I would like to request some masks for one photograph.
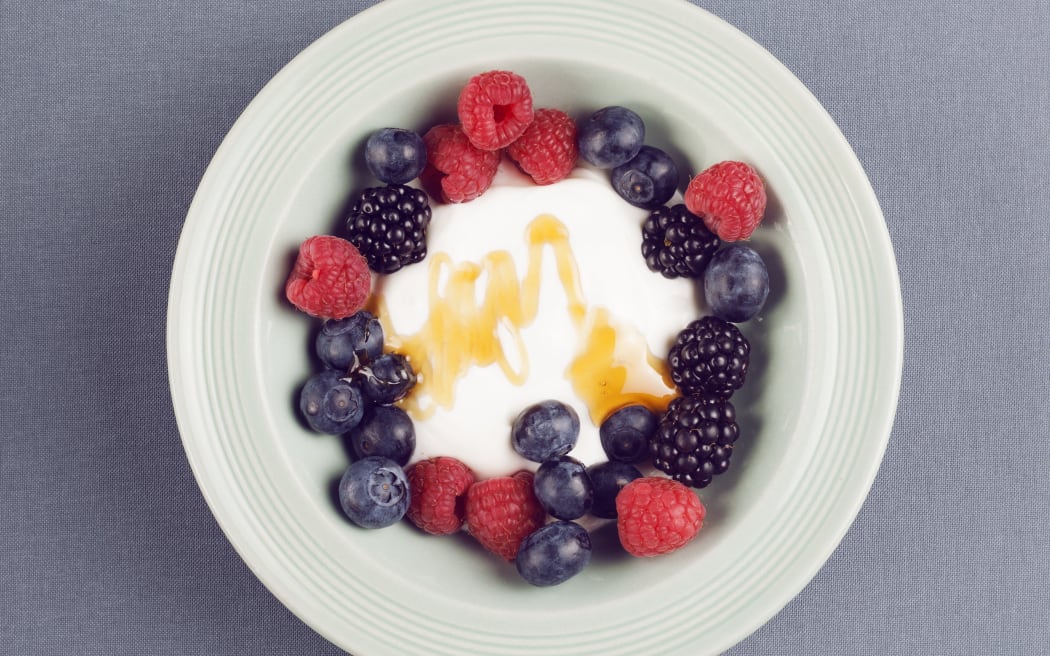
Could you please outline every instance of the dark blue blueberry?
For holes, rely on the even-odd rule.
[[[578,147],[580,156],[592,165],[605,169],[611,169],[627,162],[637,155],[644,142],[645,128],[642,119],[632,110],[619,106],[610,106],[597,111],[578,127]]]
[[[303,387],[300,394],[300,411],[312,429],[323,433],[342,434],[357,426],[363,415],[364,405],[361,393],[353,383],[337,370],[328,369],[312,376]]]
[[[575,445],[579,435],[580,423],[577,413],[570,407],[556,400],[547,400],[528,407],[514,420],[512,427],[512,446],[519,455],[531,461],[541,463],[551,458],[568,453]]]
[[[365,413],[358,426],[350,433],[350,438],[356,458],[363,458],[373,456],[381,456],[391,459],[403,467],[407,464],[415,448],[416,441],[413,422],[406,412],[395,406],[371,406]]]
[[[706,300],[713,314],[723,320],[736,323],[746,321],[757,315],[765,303],[769,290],[769,279],[766,267],[761,257],[752,249],[741,244],[731,244],[716,252],[704,275],[704,291]]]
[[[370,363],[362,366],[354,373],[353,378],[367,401],[377,404],[390,404],[405,397],[416,383],[416,375],[406,357],[397,353],[387,353],[376,358]]]
[[[590,510],[594,497],[593,487],[584,465],[579,461],[566,455],[546,460],[536,471],[534,479],[534,491],[538,501],[550,515],[558,519],[570,520],[580,518]]]
[[[594,491],[594,501],[590,510],[591,514],[597,517],[609,519],[615,519],[617,515],[615,500],[618,493],[629,482],[642,477],[642,473],[632,464],[622,462],[610,461],[593,465],[587,469]]]
[[[612,183],[615,190],[624,200],[637,207],[652,210],[666,203],[675,193],[679,180],[678,170],[672,158],[662,150],[646,145],[641,148],[636,156],[628,162],[617,167],[612,172]]]
[[[410,489],[403,468],[388,458],[378,457],[369,457],[353,462],[344,473],[340,481],[338,489],[340,504],[344,512],[351,521],[364,528],[382,528],[393,524],[400,520],[406,512],[410,498]]]
[[[383,128],[372,134],[365,143],[365,157],[366,165],[375,177],[383,183],[396,185],[408,183],[419,176],[427,161],[426,149],[422,138],[415,132],[398,128]]]
[[[363,364],[368,363],[382,354],[384,336],[381,324],[371,313],[362,310],[347,318],[339,320],[325,320],[315,341],[315,348],[317,355],[326,366],[345,372],[351,371]]]
[[[600,442],[610,460],[625,462],[638,462],[648,455],[650,438],[656,430],[658,423],[658,417],[643,405],[630,405],[617,410],[602,423],[599,430]]]
[[[585,568],[591,559],[592,547],[589,534],[584,528],[575,522],[559,520],[545,525],[527,536],[520,545],[515,561],[519,574],[529,583],[536,586],[549,586],[559,584],[573,577]]]

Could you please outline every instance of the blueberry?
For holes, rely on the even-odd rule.
[[[559,520],[545,525],[527,536],[520,545],[515,560],[516,567],[521,576],[530,584],[538,586],[547,586],[559,584],[574,576],[584,569],[591,559],[592,546],[589,534],[584,528],[575,522]]]
[[[367,167],[378,180],[387,184],[397,185],[409,182],[419,176],[427,161],[425,144],[417,133],[399,128],[383,128],[373,133],[365,143],[365,159]]]
[[[594,491],[594,501],[590,510],[591,514],[597,517],[609,519],[615,519],[617,515],[615,500],[618,493],[629,482],[642,477],[642,473],[632,464],[622,462],[610,461],[593,465],[587,469]]]
[[[657,416],[643,405],[630,405],[617,410],[602,423],[599,430],[600,441],[604,451],[610,460],[625,462],[637,462],[645,457],[649,451],[649,440],[657,428],[658,422]]]
[[[589,511],[593,503],[594,493],[592,484],[584,466],[581,462],[569,456],[560,456],[548,460],[541,464],[534,476],[534,491],[538,501],[550,515],[558,519],[567,520],[577,519]]]
[[[592,165],[605,169],[611,169],[625,163],[635,157],[644,143],[645,131],[644,123],[638,114],[629,109],[619,106],[610,106],[597,111],[578,127],[578,147],[580,156]]]
[[[675,193],[679,180],[678,170],[672,158],[662,150],[647,145],[642,147],[633,159],[615,168],[612,172],[612,183],[614,188],[621,197],[632,205],[646,209],[653,210],[667,202]]]
[[[381,528],[394,524],[403,517],[408,507],[410,498],[410,489],[404,472],[401,466],[389,459],[376,456],[362,459],[352,463],[344,473],[338,487],[339,500],[343,511],[351,521],[364,528]]]
[[[761,257],[752,249],[741,244],[732,244],[715,253],[705,273],[704,280],[704,291],[706,300],[714,315],[726,321],[737,323],[749,320],[762,309],[769,292],[769,279],[766,267]]]
[[[368,363],[382,354],[384,336],[381,324],[371,313],[362,310],[347,318],[339,320],[325,320],[315,341],[315,350],[317,355],[326,366],[346,372],[354,370],[362,364]]]
[[[342,434],[357,426],[363,414],[364,405],[361,393],[355,385],[338,371],[329,369],[314,375],[306,383],[300,392],[300,411],[312,429],[319,432],[333,434]]]
[[[575,445],[579,435],[580,423],[577,413],[570,407],[556,400],[547,400],[528,407],[514,420],[512,427],[512,446],[517,453],[528,460],[541,463],[551,458],[568,453]]]
[[[354,373],[353,378],[360,388],[366,400],[376,404],[390,404],[405,397],[416,382],[416,375],[405,356],[395,353],[387,353],[376,358],[370,363],[361,367]]]
[[[406,412],[395,406],[371,406],[365,413],[358,426],[349,434],[354,453],[357,458],[380,456],[388,458],[403,466],[407,464],[415,448],[416,441],[413,422]]]

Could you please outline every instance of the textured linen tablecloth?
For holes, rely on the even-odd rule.
[[[237,116],[272,75],[317,37],[371,3],[345,0],[187,0],[159,3],[125,0],[0,0],[0,653],[7,655],[324,655],[341,653],[285,609],[252,575],[217,527],[193,479],[180,443],[169,396],[165,357],[165,320],[170,269],[185,214],[206,165]],[[827,107],[864,164],[883,208],[899,264],[905,311],[905,360],[897,423],[871,494],[844,540],[812,582],[778,615],[729,654],[1050,654],[1050,220],[1050,6],[1043,0],[959,3],[948,0],[827,1],[700,0],[699,4],[741,29],[781,59]]]

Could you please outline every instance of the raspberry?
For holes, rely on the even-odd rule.
[[[423,137],[427,151],[428,163],[423,173],[423,180],[432,195],[450,203],[466,202],[477,198],[489,188],[496,173],[500,159],[500,153],[478,149],[470,142],[459,125],[443,124],[431,128]]]
[[[354,245],[343,239],[326,234],[307,238],[300,246],[299,253],[285,286],[286,297],[296,307],[309,315],[325,319],[341,319],[354,314],[363,307],[370,293],[371,278],[367,262]]]
[[[670,479],[654,477],[637,478],[625,485],[616,497],[617,525],[620,542],[626,551],[635,557],[649,557],[669,553],[683,546],[695,537],[701,529],[706,510],[698,497],[684,484]]]
[[[533,474],[524,470],[509,477],[492,478],[473,484],[468,491],[466,498],[466,522],[468,531],[488,550],[509,561],[514,560],[522,540],[545,523],[546,513],[535,496],[533,489]]]
[[[735,325],[713,316],[706,316],[693,321],[677,335],[667,357],[672,380],[683,394],[692,395],[705,392],[727,398],[744,384],[750,361],[750,344]]]
[[[708,229],[724,241],[730,242],[747,239],[762,220],[766,205],[766,195],[764,183],[755,170],[745,163],[734,161],[722,161],[697,174],[690,182],[685,193],[685,203],[691,212],[701,217]]]
[[[507,147],[507,153],[512,160],[539,185],[551,184],[567,177],[575,165],[578,153],[575,123],[569,115],[557,109],[540,109],[535,112],[533,121],[520,137]]]
[[[524,78],[509,71],[494,70],[478,74],[470,79],[459,95],[457,106],[458,117],[465,133],[473,145],[481,149],[493,151],[506,147],[519,138],[533,120],[533,110],[531,93]]]
[[[475,481],[474,473],[464,464],[455,458],[441,456],[420,461],[411,466],[406,472],[411,492],[407,516],[412,523],[427,533],[435,535],[453,534],[461,528],[465,517],[464,495]]]

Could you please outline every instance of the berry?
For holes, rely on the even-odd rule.
[[[413,422],[405,411],[395,406],[380,405],[368,408],[357,427],[349,434],[355,457],[362,458],[373,456],[381,456],[392,460],[401,466],[406,466],[414,451],[416,442]]]
[[[493,151],[506,147],[520,137],[533,120],[533,109],[531,92],[524,78],[512,72],[493,70],[473,76],[461,91],[457,103],[457,113],[464,132],[474,146],[482,150]]]
[[[370,293],[371,279],[366,260],[352,243],[334,236],[320,235],[308,238],[300,246],[297,258],[285,286],[286,297],[295,307],[309,315],[324,319],[340,319],[351,315],[362,309]]]
[[[743,162],[725,161],[716,164],[698,174],[690,181],[684,196],[685,202],[690,211],[701,217],[708,228],[724,241],[730,242],[747,239],[762,220],[767,200],[764,183],[755,170]]]
[[[618,532],[621,544],[627,552],[636,557],[649,557],[669,553],[683,546],[695,537],[701,529],[706,510],[696,494],[680,482],[665,478],[645,477],[629,482],[620,492],[616,499]]]
[[[347,469],[340,480],[338,492],[341,507],[349,519],[359,526],[366,528],[382,528],[394,524],[404,516],[410,501],[410,488],[403,470],[397,463],[382,457],[369,457],[354,462]]]
[[[459,203],[474,200],[489,188],[497,171],[500,160],[500,153],[482,150],[471,144],[460,126],[447,124],[433,127],[423,137],[427,150],[428,164],[423,174],[423,179],[432,196],[439,198],[448,203]]]
[[[543,185],[554,183],[567,177],[575,166],[577,156],[576,125],[569,115],[557,109],[540,109],[535,112],[534,120],[520,137],[507,148],[507,154],[527,174],[538,184]]]
[[[515,559],[521,540],[544,524],[546,514],[533,492],[533,473],[522,471],[508,477],[491,478],[474,484],[467,490],[466,503],[466,523],[469,532],[483,547],[509,561]]]
[[[667,360],[671,373],[672,380],[683,394],[690,395],[706,392],[727,398],[743,385],[749,365],[750,345],[735,325],[713,316],[706,316],[692,322],[678,334],[669,352]]]
[[[376,358],[368,364],[362,366],[353,374],[353,378],[359,387],[366,400],[376,404],[391,404],[405,397],[415,384],[417,379],[415,373],[406,357],[397,353],[387,353]]]
[[[742,322],[751,319],[762,309],[769,292],[769,276],[765,265],[760,255],[752,249],[741,244],[731,244],[715,254],[704,276],[704,290],[705,298],[714,315],[731,322]]]
[[[644,143],[645,127],[639,115],[631,110],[620,106],[610,106],[597,111],[578,127],[578,147],[580,156],[595,167],[606,169],[612,169],[629,161],[636,156]]]
[[[618,409],[602,423],[599,430],[600,441],[603,449],[610,460],[625,462],[636,462],[648,455],[648,442],[656,428],[657,418],[649,409],[641,405],[631,405]]]
[[[641,148],[636,156],[627,162],[613,169],[612,174],[612,184],[617,193],[625,200],[635,206],[651,210],[667,202],[675,193],[678,183],[678,170],[672,158],[663,151],[647,145]]]
[[[559,584],[573,577],[585,568],[590,561],[592,550],[592,546],[589,534],[582,526],[570,521],[555,521],[538,529],[526,537],[522,542],[517,553],[515,564],[519,573],[528,583],[538,586],[547,586]]]
[[[702,488],[710,484],[713,476],[723,473],[729,467],[734,443],[739,435],[739,428],[735,418],[735,409],[729,401],[714,395],[702,394],[675,398],[661,419],[656,433],[650,443],[653,465],[676,480],[690,487]]]
[[[426,148],[421,136],[412,131],[398,128],[382,128],[371,135],[365,143],[365,161],[369,170],[377,179],[386,184],[397,185],[405,184],[416,178],[422,171],[426,163]]]
[[[568,456],[559,456],[543,462],[534,475],[534,491],[539,502],[550,515],[560,520],[570,520],[580,518],[589,511],[593,503],[594,493],[592,484],[584,466],[580,461]]]
[[[592,515],[602,518],[615,519],[617,515],[615,499],[621,489],[631,481],[642,477],[642,473],[634,465],[622,462],[610,461],[593,465],[587,469],[594,491],[594,501],[590,511]]]
[[[649,269],[662,274],[666,278],[684,277],[689,278],[698,278],[702,276],[720,243],[719,238],[708,230],[701,219],[689,211],[684,204],[677,204],[670,207],[658,207],[644,220],[642,228],[642,254]]]
[[[328,320],[323,323],[315,341],[315,351],[320,360],[328,367],[345,372],[351,371],[381,355],[383,347],[383,330],[379,321],[369,312],[361,310],[350,317],[338,320]]]
[[[366,188],[354,202],[346,223],[347,237],[367,260],[370,268],[377,273],[388,274],[398,271],[404,266],[421,261],[427,255],[426,232],[431,219],[431,210],[426,192],[402,185]]]
[[[465,494],[475,481],[474,473],[464,464],[455,458],[441,456],[417,462],[406,471],[411,493],[407,516],[412,523],[427,533],[435,535],[448,535],[456,532],[462,527],[465,516]]]
[[[580,427],[579,417],[573,408],[555,400],[547,400],[528,407],[517,416],[512,425],[512,446],[519,455],[531,461],[541,463],[551,458],[566,454],[574,447],[578,438]]]
[[[338,371],[329,369],[316,374],[309,379],[303,387],[300,394],[300,411],[312,429],[319,432],[339,435],[351,430],[359,424],[364,412],[364,405],[361,393],[355,385]]]

